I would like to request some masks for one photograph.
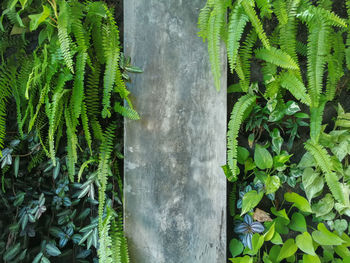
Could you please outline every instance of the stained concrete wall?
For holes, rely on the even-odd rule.
[[[222,90],[218,93],[214,88],[209,65],[206,45],[197,35],[197,19],[200,8],[205,4],[205,0],[125,0],[124,5],[124,42],[126,55],[131,56],[133,64],[144,69],[144,73],[132,76],[133,82],[130,86],[134,104],[142,119],[138,121],[125,121],[125,180],[124,184],[125,200],[125,229],[129,244],[132,263],[221,263],[226,261],[226,180],[220,166],[225,164],[226,144],[226,74],[222,79]]]

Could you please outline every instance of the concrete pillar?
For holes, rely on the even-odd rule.
[[[200,8],[205,4],[205,0],[125,0],[124,5],[124,35],[125,55],[131,56],[133,64],[142,68],[145,73],[132,76],[133,82],[130,86],[134,105],[141,117],[140,121],[125,120],[125,166],[124,170],[125,214],[125,229],[129,244],[132,263],[222,263],[226,261],[226,180],[220,166],[225,164],[226,156],[226,75],[223,74],[221,92],[217,92],[213,85],[206,45],[197,35],[197,19]],[[225,73],[226,63],[222,68]]]

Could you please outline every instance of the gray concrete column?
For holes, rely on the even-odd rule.
[[[145,73],[132,76],[133,82],[130,86],[134,105],[141,117],[140,121],[125,121],[125,180],[124,184],[125,200],[125,229],[128,240],[132,263],[222,263],[226,261],[226,180],[220,166],[225,164],[226,156],[226,75],[222,74],[222,90],[218,93],[214,87],[209,65],[206,45],[197,35],[197,19],[200,8],[205,4],[205,0],[124,0],[124,34],[125,54],[132,57],[132,63],[142,68]],[[223,73],[226,68],[226,63],[223,67]]]

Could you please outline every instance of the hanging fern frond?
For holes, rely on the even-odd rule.
[[[274,47],[270,47],[270,49],[268,49],[262,48],[255,51],[255,54],[257,58],[264,60],[275,65],[283,68],[290,69],[299,70],[299,66],[298,65],[293,59],[290,55],[281,50]]]
[[[208,23],[208,50],[211,67],[214,80],[214,84],[217,90],[219,91],[221,87],[221,59],[220,44],[222,28],[224,26],[226,13],[226,9],[223,2],[219,0],[216,4],[213,10],[210,15]]]
[[[252,108],[252,107],[256,101],[256,97],[250,94],[246,94],[239,99],[235,104],[231,113],[230,120],[228,124],[228,133],[227,137],[228,143],[228,164],[231,172],[236,180],[238,175],[236,170],[237,168],[237,139],[239,131],[241,125],[244,120],[244,116],[248,110]]]
[[[114,108],[115,112],[117,112],[121,114],[123,116],[128,118],[132,120],[139,120],[140,118],[139,114],[134,110],[130,108],[120,105],[120,103],[115,103]]]
[[[324,23],[320,22],[312,26],[309,31],[308,48],[307,52],[308,64],[308,90],[311,100],[311,105],[314,107],[318,107],[321,93],[322,89],[322,82],[324,74],[324,70],[328,51],[329,26]]]
[[[290,72],[285,72],[280,74],[280,82],[281,86],[289,91],[295,98],[299,100],[303,103],[310,106],[311,100],[303,83],[298,77],[294,74]]]
[[[254,3],[254,1],[245,0],[241,0],[243,1],[241,3],[249,19],[256,31],[256,32],[260,39],[266,49],[270,49],[270,45],[267,37],[264,30],[261,22],[254,9],[254,4],[253,7],[251,3]]]
[[[57,20],[58,36],[62,53],[67,66],[71,71],[73,73],[74,73],[73,60],[73,55],[70,47],[71,45],[71,40],[68,33],[69,23],[69,13],[67,5],[68,4],[64,1],[60,1],[60,10],[59,15]]]
[[[90,151],[90,154],[92,154],[92,138],[89,127],[89,123],[87,113],[86,106],[84,102],[82,102],[81,107],[82,107],[81,112],[81,116],[82,124],[86,141]]]
[[[312,141],[317,142],[318,142],[321,131],[322,122],[324,109],[325,108],[326,100],[322,100],[319,104],[319,106],[317,107],[310,107],[310,136]]]
[[[198,36],[202,38],[204,42],[207,39],[208,35],[208,24],[210,15],[212,11],[213,3],[209,3],[212,1],[208,0],[206,4],[200,11],[198,18],[198,27],[199,29]]]
[[[255,31],[251,30],[248,34],[246,38],[241,46],[239,53],[239,57],[241,58],[240,65],[244,76],[244,80],[245,80],[242,86],[244,86],[244,91],[247,91],[250,83],[251,71],[251,62],[253,50],[253,48],[257,40],[257,35]]]
[[[249,20],[248,16],[245,13],[241,5],[236,5],[233,10],[230,16],[228,24],[228,28],[227,49],[227,54],[230,67],[232,73],[235,67],[236,61],[236,60],[240,44],[240,40],[242,36],[244,29],[246,25]]]
[[[87,53],[86,53],[82,51],[80,52],[79,52],[76,58],[76,72],[74,80],[74,83],[72,91],[71,105],[72,105],[75,118],[79,118],[79,117],[81,113],[82,105],[84,98],[84,83],[85,69],[87,58]]]

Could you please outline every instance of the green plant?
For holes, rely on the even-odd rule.
[[[233,74],[234,83],[228,89],[236,99],[233,107],[228,128],[228,142],[227,165],[223,167],[228,180],[234,183],[240,198],[230,195],[230,212],[238,219],[247,214],[259,218],[258,211],[269,210],[276,217],[272,219],[266,213],[262,216],[272,222],[265,222],[266,234],[252,234],[252,249],[240,250],[242,243],[234,237],[230,246],[233,257],[232,262],[320,262],[342,262],[350,257],[346,232],[349,206],[348,130],[350,117],[340,105],[333,129],[327,116],[329,126],[323,125],[323,115],[341,99],[336,95],[346,93],[343,83],[348,80],[349,58],[349,21],[350,7],[349,1],[337,1],[279,0],[267,1],[253,0],[223,1],[209,0],[201,11],[198,22],[200,36],[208,42],[208,51],[216,88],[220,89],[220,53],[221,39],[225,46],[230,70]],[[346,6],[347,14],[343,13],[340,6]],[[327,228],[337,230],[331,233]],[[269,202],[273,208],[266,207]],[[324,254],[315,253],[317,249]],[[293,212],[292,219],[288,216]],[[304,150],[299,146],[304,144]]]
[[[73,183],[78,173],[78,180],[83,179],[88,165],[95,169],[96,177],[83,184],[78,199],[85,198],[95,199],[95,185],[98,190],[98,212],[91,213],[98,217],[98,226],[81,232],[85,234],[81,239],[77,237],[75,241],[81,245],[86,241],[89,248],[93,245],[97,250],[101,262],[128,262],[126,242],[122,232],[121,221],[115,218],[117,214],[113,209],[110,200],[115,200],[109,181],[118,171],[116,158],[123,155],[113,153],[117,126],[112,120],[117,120],[118,124],[122,122],[121,115],[135,120],[140,118],[133,108],[125,82],[129,80],[128,72],[136,73],[142,71],[136,67],[131,66],[130,59],[124,57],[120,50],[119,31],[113,16],[113,9],[102,1],[87,2],[56,0],[41,1],[37,0],[27,1],[8,0],[1,3],[0,29],[2,37],[0,41],[1,52],[0,87],[0,148],[7,144],[7,140],[13,136],[6,133],[5,124],[14,118],[5,110],[10,106],[16,105],[17,138],[22,140],[33,133],[38,142],[28,156],[32,156],[32,161],[28,164],[31,173],[48,157],[51,161],[51,169],[56,170],[54,179],[58,178],[60,167],[65,167],[67,172],[63,176],[68,176],[71,182],[65,179],[66,186]],[[12,164],[11,153],[15,150],[8,146],[3,152],[3,192],[12,186],[5,183],[8,177],[14,179],[7,167]],[[58,249],[51,241],[42,245],[35,262],[48,262],[48,256],[58,256]],[[60,244],[66,243],[74,237],[71,227],[67,227],[56,233]],[[69,208],[72,204],[60,193],[54,201],[57,209],[63,205]],[[21,223],[31,220],[33,213],[22,213]],[[58,218],[66,223],[74,219],[72,215],[63,215]],[[5,254],[17,255],[7,245]],[[82,169],[76,173],[80,164]],[[15,159],[15,168],[19,161]],[[7,255],[5,261],[11,261]],[[18,244],[13,246],[18,250]]]

